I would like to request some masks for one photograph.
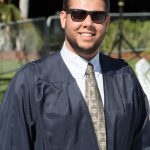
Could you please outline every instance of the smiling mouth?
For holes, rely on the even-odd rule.
[[[88,37],[94,36],[94,34],[88,33],[82,33],[81,35]]]
[[[85,38],[91,38],[95,36],[97,34],[91,33],[80,33],[81,36]]]

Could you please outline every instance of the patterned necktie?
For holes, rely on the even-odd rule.
[[[100,150],[106,150],[106,136],[105,121],[104,114],[103,105],[99,90],[98,89],[97,83],[95,78],[93,70],[93,66],[92,64],[88,64],[86,71],[85,88],[86,88],[85,97],[89,110],[93,123],[95,130],[95,131],[97,138],[98,143]]]

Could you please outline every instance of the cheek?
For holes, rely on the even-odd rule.
[[[77,22],[73,22],[73,21],[69,19],[69,20],[66,21],[66,28],[68,31],[69,32],[75,32],[79,30],[81,26],[81,23]]]
[[[98,35],[100,36],[106,33],[106,26],[98,28],[97,29]]]

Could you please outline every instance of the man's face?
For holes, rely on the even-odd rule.
[[[84,21],[80,22],[73,21],[71,17],[71,14],[64,11],[62,11],[60,15],[61,23],[63,29],[64,27],[65,33],[65,43],[67,48],[73,52],[76,53],[82,57],[86,59],[90,59],[96,55],[98,51],[98,49],[100,45],[103,40],[105,33],[108,27],[109,22],[109,18],[107,15],[105,22],[103,23],[97,23],[93,22],[90,15],[87,15],[87,16]],[[105,11],[105,3],[102,1],[104,0],[70,0],[69,5],[69,9],[78,9],[90,11]]]

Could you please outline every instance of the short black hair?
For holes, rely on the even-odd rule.
[[[63,0],[63,10],[67,10],[69,7],[69,0]],[[106,6],[106,11],[108,15],[110,11],[110,4],[109,0],[102,0],[105,2]]]

